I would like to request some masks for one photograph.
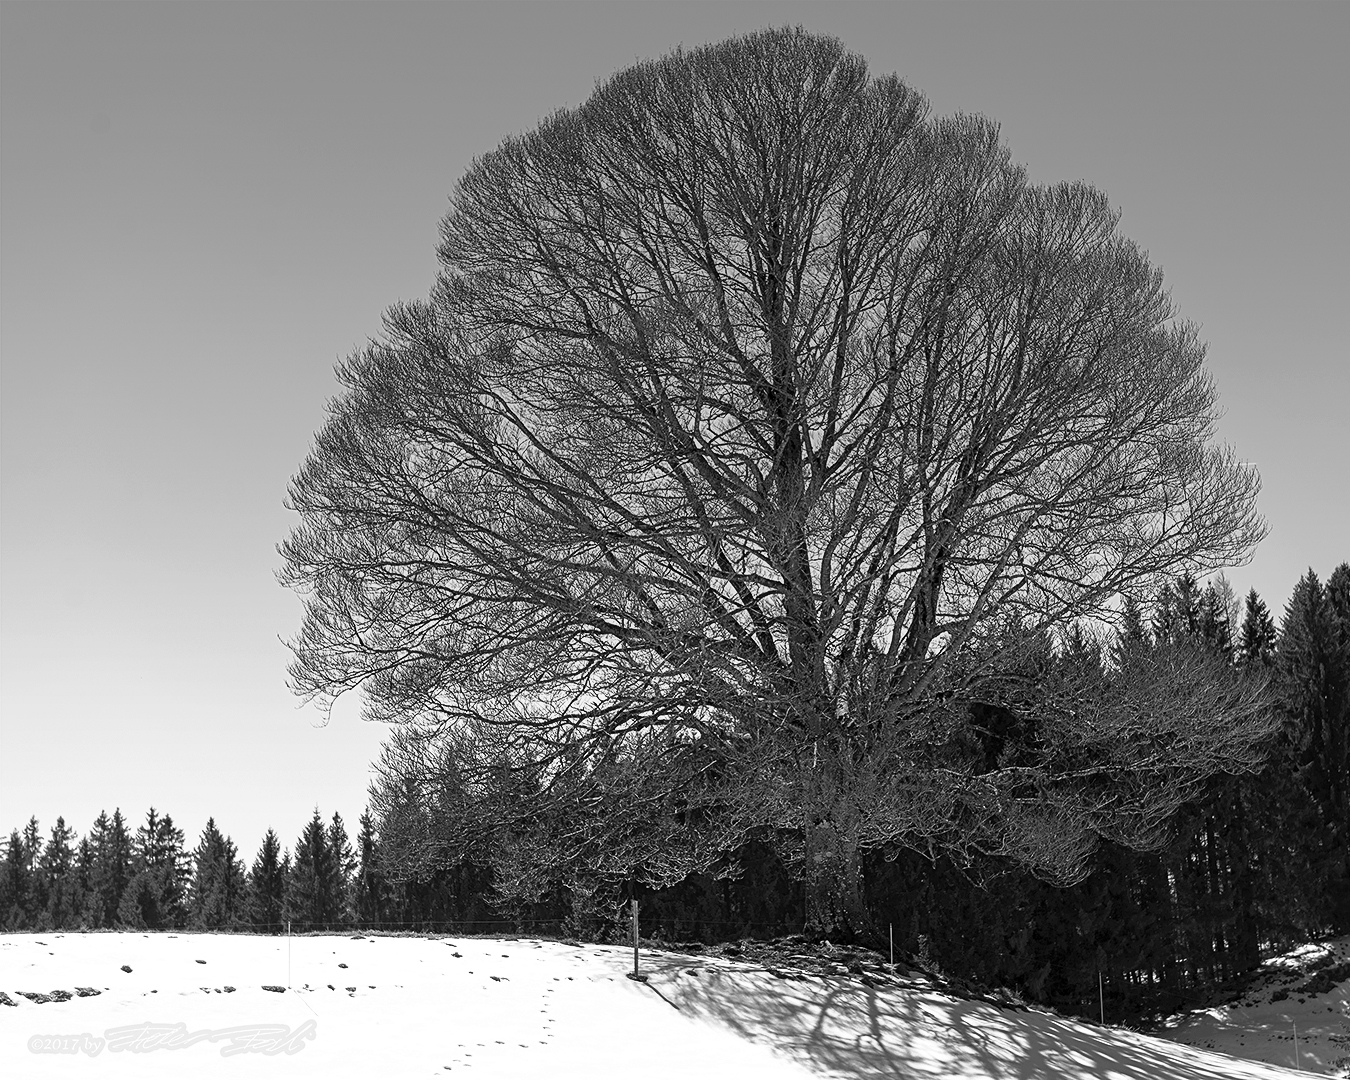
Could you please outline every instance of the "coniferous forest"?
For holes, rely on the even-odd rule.
[[[1173,581],[1146,612],[1127,605],[1119,629],[1104,637],[1078,625],[1026,652],[1022,662],[1028,685],[1052,685],[1065,671],[1110,674],[1148,650],[1178,647],[1208,651],[1238,671],[1265,677],[1277,721],[1250,771],[1221,773],[1194,792],[1144,852],[1102,839],[1085,879],[1067,886],[1042,880],[994,856],[971,850],[965,858],[898,847],[867,852],[862,870],[871,941],[919,965],[975,984],[1004,986],[1066,1012],[1096,1015],[1099,977],[1107,1011],[1116,1018],[1141,1018],[1182,1007],[1253,970],[1267,954],[1295,942],[1350,931],[1350,566],[1341,564],[1324,583],[1311,569],[1297,584],[1278,621],[1254,590],[1239,600],[1222,577],[1203,587],[1190,575]],[[132,929],[282,933],[346,929],[556,934],[604,940],[626,934],[621,911],[631,898],[640,902],[644,937],[669,943],[767,939],[803,932],[804,889],[765,842],[725,851],[713,871],[655,889],[636,868],[631,880],[584,890],[534,856],[555,821],[458,848],[404,796],[412,779],[407,750],[387,755],[353,839],[339,814],[326,820],[318,809],[289,846],[270,829],[250,863],[212,818],[192,849],[170,815],[151,807],[138,825],[116,810],[99,814],[83,837],[61,817],[45,833],[36,817],[10,833],[0,866],[0,926],[6,931]],[[977,748],[993,759],[1016,753],[1019,732],[973,718]]]

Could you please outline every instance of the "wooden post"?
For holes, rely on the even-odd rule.
[[[630,979],[640,982],[647,982],[647,976],[639,973],[639,936],[638,913],[638,903],[637,899],[631,899],[630,904],[632,927],[633,961],[633,971],[626,976]]]

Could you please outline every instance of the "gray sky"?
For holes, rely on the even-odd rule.
[[[1181,313],[1201,326],[1227,413],[1221,435],[1261,469],[1270,535],[1251,563],[1228,574],[1240,593],[1254,585],[1277,613],[1309,565],[1323,575],[1350,556],[1350,348],[1342,322],[1349,307],[1350,4],[511,4],[42,4],[6,1],[0,9],[0,829],[62,815],[83,834],[100,808],[119,806],[135,823],[152,803],[196,838],[210,814],[251,860],[269,824],[291,845],[314,807],[343,813],[353,834],[383,732],[342,708],[325,728],[285,690],[286,638],[299,626],[300,602],[274,583],[275,546],[292,524],[281,500],[335,389],[332,364],[377,331],[388,303],[425,294],[434,276],[437,224],[455,180],[475,157],[559,107],[581,103],[595,83],[638,59],[768,25],[798,24],[838,36],[880,73],[896,71],[941,113],[980,112],[1000,122],[1013,153],[1039,182],[1087,178],[1123,210],[1122,228],[1163,268]]]

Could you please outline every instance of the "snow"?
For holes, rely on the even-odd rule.
[[[341,936],[262,937],[250,935],[93,933],[0,935],[0,987],[16,1004],[0,1007],[0,1075],[27,1078],[323,1077],[327,1080],[378,1077],[602,1078],[613,1077],[792,1080],[810,1077],[1114,1080],[1249,1080],[1297,1075],[1284,1069],[1128,1031],[955,998],[932,989],[867,986],[857,978],[793,974],[720,958],[643,951],[644,983],[631,981],[631,949],[534,940]],[[114,1050],[119,1030],[147,1024],[176,1025],[205,1037],[189,1046]],[[226,1054],[237,1042],[219,1032],[248,1025],[281,1025],[293,1052]],[[36,1053],[28,1047],[34,1036],[90,1036],[72,1053]],[[79,986],[99,989],[99,995],[37,1004],[19,993],[75,992]]]
[[[1313,994],[1298,992],[1317,971],[1350,963],[1350,937],[1306,945],[1266,961],[1255,980],[1238,1000],[1196,1011],[1186,1016],[1174,1018],[1167,1026],[1166,1036],[1177,1041],[1257,1061],[1300,1068],[1304,1071],[1350,1077],[1350,983],[1343,978],[1331,989]]]

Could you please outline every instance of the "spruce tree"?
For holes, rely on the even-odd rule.
[[[1151,626],[1151,637],[1154,642],[1164,642],[1173,640],[1178,623],[1176,591],[1171,583],[1165,583],[1160,589],[1154,608]]]
[[[1277,636],[1275,625],[1268,608],[1253,587],[1246,597],[1244,615],[1238,647],[1239,661],[1246,666],[1269,663],[1273,659]]]
[[[1194,641],[1202,636],[1204,595],[1195,577],[1189,573],[1184,573],[1171,584],[1164,585],[1160,591],[1153,620],[1153,638],[1160,644],[1175,644],[1188,640]]]
[[[1325,891],[1327,927],[1338,932],[1350,928],[1350,809],[1347,805],[1347,785],[1350,781],[1350,625],[1350,605],[1343,599],[1350,590],[1350,570],[1343,565],[1335,571],[1325,589],[1312,569],[1298,582],[1286,610],[1277,650],[1278,665],[1285,682],[1287,710],[1298,731],[1300,777],[1319,810],[1321,821],[1316,862]]]
[[[9,931],[16,931],[28,928],[30,921],[30,907],[31,879],[23,838],[17,829],[12,830],[6,846],[3,864],[0,868],[0,928]]]
[[[157,875],[160,885],[160,908],[163,928],[183,928],[187,922],[187,893],[190,876],[190,856],[184,848],[184,832],[175,827],[170,815],[164,814],[156,835],[150,865]]]
[[[29,925],[35,925],[46,904],[46,897],[43,879],[39,869],[39,864],[43,847],[43,840],[38,819],[33,815],[24,827],[22,834],[22,860],[26,871],[28,887],[25,900],[24,911]]]
[[[1234,604],[1232,589],[1227,580],[1221,577],[1206,586],[1201,598],[1198,616],[1197,635],[1205,644],[1214,649],[1231,661],[1233,654],[1233,638],[1232,611]]]
[[[133,874],[132,861],[133,857],[132,838],[120,809],[116,807],[108,828],[106,841],[96,860],[97,864],[94,887],[97,891],[103,919],[101,926],[110,927],[117,925],[120,903]]]
[[[217,930],[231,928],[241,916],[244,899],[245,871],[237,856],[237,849],[231,840],[220,832],[210,817],[193,854],[193,875],[189,905],[191,926],[198,929]]]
[[[1341,884],[1333,911],[1333,928],[1341,932],[1350,930],[1350,563],[1342,563],[1332,573],[1327,581],[1326,595],[1334,625],[1334,637],[1332,645],[1333,664],[1338,674],[1333,708],[1329,709],[1329,723],[1327,735],[1327,771],[1334,790],[1329,800],[1333,825],[1333,851],[1338,846],[1344,859],[1339,877]]]
[[[1329,727],[1326,735],[1329,783],[1336,789],[1331,801],[1340,808],[1340,820],[1338,824],[1346,851],[1350,856],[1350,563],[1342,563],[1329,576],[1325,592],[1332,626],[1332,638],[1329,645],[1335,677],[1332,687],[1332,706],[1329,710]]]
[[[1074,622],[1063,637],[1058,663],[1073,673],[1095,672],[1100,673],[1102,665],[1103,654],[1100,642],[1086,632],[1081,623]]]
[[[82,847],[87,850],[88,863],[85,872],[85,890],[81,916],[82,925],[90,929],[98,929],[106,926],[103,913],[101,892],[102,880],[102,863],[107,845],[111,823],[105,811],[101,810],[82,843]]]
[[[5,845],[4,857],[0,859],[0,931],[7,929],[8,914],[13,906],[16,882],[12,880],[9,866],[8,853],[9,845]],[[17,845],[18,841],[17,831],[12,831],[9,844]]]
[[[282,859],[279,841],[274,831],[269,828],[251,868],[247,884],[247,918],[256,932],[279,933],[284,921],[284,904],[289,867]]]
[[[359,829],[356,847],[358,862],[354,886],[355,919],[358,925],[365,927],[378,927],[387,920],[390,892],[388,883],[379,864],[378,840],[373,819],[368,808],[359,818]]]
[[[282,858],[280,866],[283,885],[282,915],[289,919],[286,909],[285,900],[285,894],[289,891],[291,879],[294,872],[294,865],[290,848],[285,848],[282,853]]]
[[[1175,620],[1178,636],[1201,637],[1204,600],[1203,593],[1196,578],[1191,573],[1184,573],[1177,579],[1175,587],[1176,595]]]
[[[1123,604],[1119,638],[1122,643],[1141,644],[1147,642],[1147,632],[1144,627],[1142,612],[1137,602],[1131,597],[1126,597]]]
[[[1343,619],[1350,618],[1350,563],[1343,562],[1334,569],[1328,580],[1327,587],[1327,596],[1339,618]]]
[[[189,858],[183,849],[183,833],[175,827],[169,815],[159,816],[153,807],[148,812],[146,822],[137,830],[133,846],[133,873],[118,908],[119,921],[131,927],[151,929],[180,928],[186,924],[185,883]]]
[[[44,906],[38,917],[37,929],[60,929],[68,926],[76,913],[72,908],[75,897],[74,866],[75,851],[72,844],[77,835],[74,829],[66,826],[63,817],[59,816],[39,859],[38,876],[44,898]]]
[[[330,880],[325,891],[332,897],[333,919],[342,924],[349,924],[353,917],[352,880],[356,865],[355,857],[340,814],[335,812],[328,827],[327,836],[328,845],[331,855]]]
[[[76,851],[74,877],[75,888],[72,903],[72,926],[85,931],[94,927],[89,915],[89,901],[91,882],[93,877],[94,859],[93,849],[90,839],[87,835],[80,839]]]
[[[337,923],[339,917],[337,885],[340,878],[336,857],[330,846],[328,832],[316,807],[314,815],[295,845],[294,860],[286,893],[286,913],[295,928],[311,930],[324,930]]]
[[[117,808],[111,818],[102,810],[95,820],[88,836],[89,860],[85,894],[82,907],[84,925],[92,928],[110,928],[117,925],[120,901],[131,875],[131,849],[125,821]]]

